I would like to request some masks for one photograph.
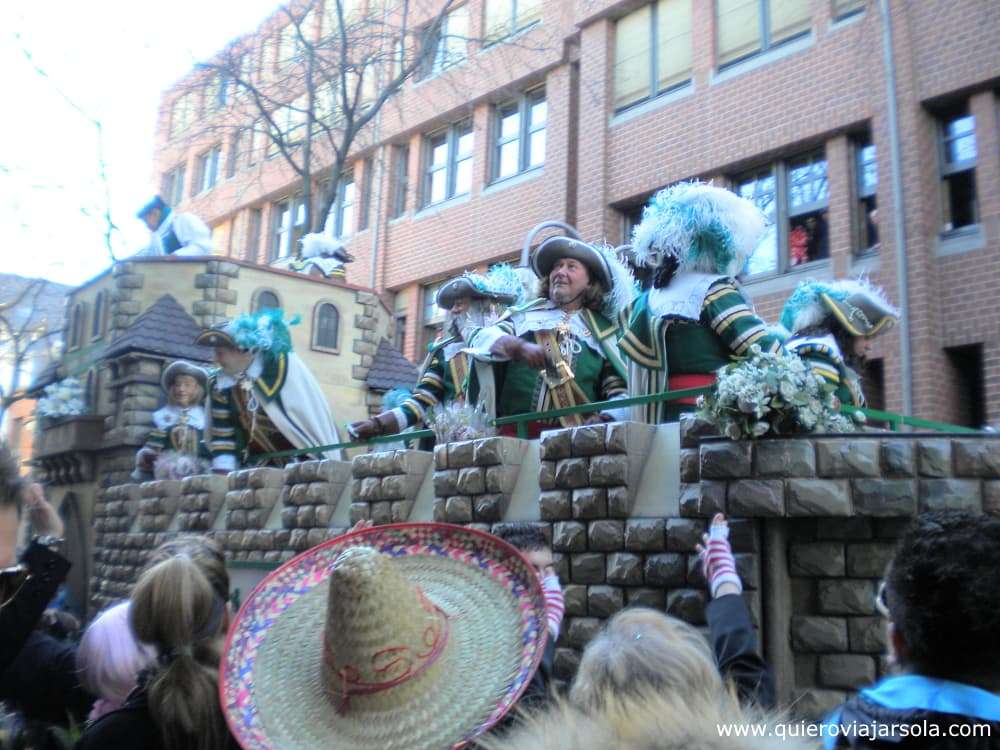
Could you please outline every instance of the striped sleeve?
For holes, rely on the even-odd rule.
[[[837,396],[842,402],[850,404],[855,401],[844,381],[841,370],[836,357],[829,347],[819,344],[804,342],[798,345],[793,342],[789,346],[794,353],[799,356],[815,375],[833,387]]]
[[[752,345],[758,344],[763,352],[778,352],[782,346],[782,340],[770,330],[730,279],[722,279],[713,284],[706,295],[702,309],[702,321],[710,327],[736,356],[747,356]]]
[[[401,416],[405,424],[399,424],[400,430],[423,422],[426,416],[427,410],[441,403],[444,399],[446,392],[445,374],[446,368],[442,348],[436,352],[422,374],[410,397],[404,401],[396,411],[398,421]]]
[[[168,436],[166,431],[155,427],[148,435],[144,447],[150,448],[158,452],[165,450],[168,444]]]
[[[206,438],[207,448],[213,462],[213,466],[219,468],[227,468],[231,465],[235,468],[237,451],[236,426],[231,407],[229,391],[220,391],[212,389],[209,407],[211,411],[210,428]]]
[[[598,399],[602,401],[625,397],[628,393],[628,389],[626,381],[622,378],[608,359],[604,359],[600,375],[600,389],[598,395]]]

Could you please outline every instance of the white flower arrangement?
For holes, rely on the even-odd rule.
[[[769,434],[776,435],[815,432],[850,432],[855,430],[854,422],[838,412],[833,386],[816,376],[798,356],[785,352],[765,353],[755,344],[748,358],[721,368],[718,372],[718,380],[714,393],[699,398],[699,416],[715,424],[721,434],[733,440],[758,438]]]
[[[55,418],[79,415],[86,413],[86,404],[82,386],[79,380],[73,377],[68,377],[58,382],[49,385],[44,388],[45,395],[39,399],[36,409],[39,414],[44,417]]]
[[[480,405],[472,406],[468,404],[457,402],[451,402],[446,405],[432,410],[425,420],[428,427],[434,431],[437,444],[445,444],[451,442],[470,440],[488,437],[496,435],[496,429],[492,425],[489,417]]]

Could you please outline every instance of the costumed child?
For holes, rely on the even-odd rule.
[[[835,388],[835,395],[841,404],[857,407],[865,406],[861,374],[870,351],[872,339],[895,325],[899,318],[899,311],[889,303],[882,290],[873,286],[865,279],[822,282],[810,280],[800,284],[786,302],[781,312],[780,323],[791,335],[785,346],[804,360],[814,373]]]
[[[208,375],[205,369],[186,361],[175,361],[164,369],[160,383],[167,396],[167,404],[153,414],[154,429],[150,432],[143,447],[136,453],[134,479],[141,481],[152,479],[180,479],[197,474],[205,473],[210,469],[209,454],[204,442],[206,419],[204,403]]]
[[[653,269],[653,287],[641,293],[621,316],[621,352],[637,366],[632,385],[635,396],[713,385],[718,369],[747,354],[755,343],[764,351],[779,351],[781,338],[766,327],[736,279],[747,263],[766,227],[765,217],[753,203],[721,188],[697,182],[683,182],[657,193],[643,212],[643,219],[633,232],[632,251],[637,265]],[[681,412],[695,409],[696,398],[664,403],[646,417],[651,421],[675,421]]]
[[[335,444],[341,441],[325,396],[317,380],[293,350],[289,327],[299,322],[297,317],[286,323],[281,310],[265,309],[254,313],[246,314],[203,331],[195,340],[196,345],[213,348],[219,369],[212,377],[210,385],[210,414],[207,441],[214,473],[235,471],[239,466],[260,465],[282,466],[294,459],[275,457],[263,459],[261,454]],[[342,458],[340,449],[305,455],[299,458]]]

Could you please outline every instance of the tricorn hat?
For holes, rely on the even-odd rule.
[[[601,283],[605,291],[602,313],[612,319],[633,300],[636,294],[636,283],[631,271],[622,261],[614,248],[606,245],[593,245],[571,237],[561,235],[548,238],[538,247],[531,260],[533,270],[539,278],[547,278],[557,261],[563,258],[573,258],[584,264],[591,272],[594,278]]]
[[[864,278],[823,282],[810,280],[800,284],[786,302],[781,313],[780,322],[790,333],[795,334],[810,327],[820,325],[827,321],[834,321],[846,330],[852,336],[870,338],[890,328],[899,320],[899,311],[889,303],[882,290],[873,286]]]
[[[249,352],[262,352],[273,357],[293,350],[289,326],[298,324],[300,320],[298,314],[288,321],[284,321],[284,312],[280,309],[263,309],[256,312],[243,314],[234,319],[217,324],[201,332],[195,339],[195,345],[213,348],[231,348]]]
[[[205,369],[192,363],[181,360],[173,362],[164,369],[161,378],[161,386],[164,391],[168,391],[172,386],[175,379],[181,375],[187,375],[196,379],[203,389],[207,386],[208,373]]]
[[[141,219],[143,218],[152,211],[158,209],[165,210],[169,210],[169,206],[159,195],[155,196],[149,201],[137,212],[136,216]]]
[[[506,264],[496,264],[485,274],[467,272],[446,282],[438,291],[436,299],[437,306],[444,309],[450,308],[456,300],[465,297],[506,305],[512,305],[523,297],[523,287],[519,278],[513,268]]]
[[[546,641],[544,598],[536,572],[514,547],[489,534],[448,524],[414,523],[382,526],[348,533],[307,551],[268,575],[245,601],[230,630],[220,670],[220,698],[231,732],[245,750],[310,750],[321,747],[337,750],[443,750],[462,747],[494,725],[518,699],[538,666]]]

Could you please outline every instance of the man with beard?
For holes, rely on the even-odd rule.
[[[616,342],[619,331],[614,321],[635,295],[635,281],[625,266],[610,247],[597,247],[567,236],[555,236],[542,243],[532,258],[532,269],[540,280],[538,299],[512,308],[496,325],[476,332],[468,338],[472,353],[480,360],[494,363],[498,385],[498,417],[568,407],[594,402],[624,398],[628,395],[626,372]],[[542,430],[627,418],[624,409],[610,412],[566,415],[555,420],[528,424],[528,437],[537,437]],[[516,434],[515,425],[503,425],[501,434]]]
[[[364,440],[378,436],[395,434],[415,425],[422,424],[432,408],[456,401],[481,406],[489,416],[494,416],[495,389],[490,364],[473,361],[466,351],[466,339],[498,318],[498,308],[513,304],[522,294],[519,281],[510,266],[499,265],[484,275],[467,273],[450,280],[439,289],[436,300],[437,306],[447,311],[443,335],[430,345],[413,393],[399,407],[379,413],[374,418],[353,423],[347,428],[354,438]]]

